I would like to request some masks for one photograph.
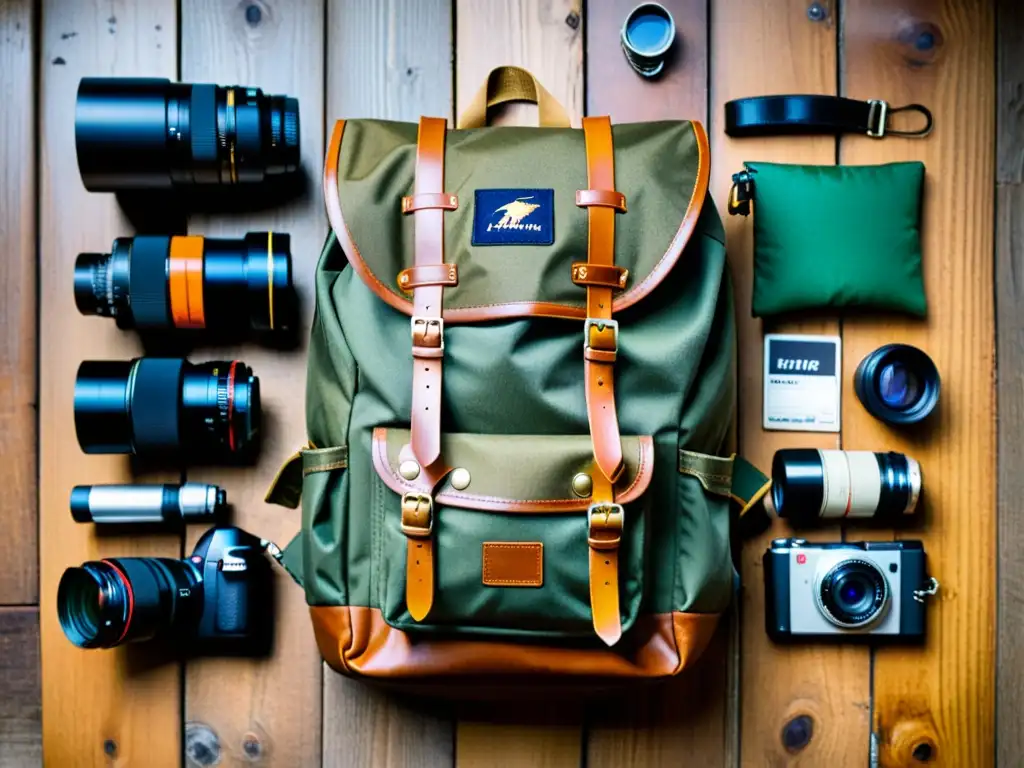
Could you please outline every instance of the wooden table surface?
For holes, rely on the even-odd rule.
[[[1024,766],[1024,572],[1019,500],[1024,489],[1024,304],[1022,205],[1024,54],[1020,53],[1024,16],[1017,1],[950,0],[663,0],[678,21],[677,57],[657,84],[635,77],[619,50],[618,31],[630,0],[448,0],[42,0],[0,0],[0,286],[0,460],[4,467],[0,514],[6,543],[0,573],[0,767],[49,766],[521,766],[952,766]],[[135,231],[113,195],[87,193],[77,171],[73,134],[75,90],[83,75],[150,76],[253,86],[300,99],[306,196],[266,212],[189,215],[189,233],[227,235],[270,229],[288,232],[308,329],[314,265],[327,227],[318,182],[327,126],[337,117],[376,117],[414,121],[422,114],[455,117],[493,65],[526,65],[573,115],[609,113],[617,121],[693,118],[706,122],[713,147],[712,192],[722,212],[731,177],[744,160],[858,164],[920,159],[927,165],[924,241],[928,320],[860,316],[772,325],[751,318],[751,222],[725,216],[738,308],[740,393],[736,431],[740,451],[764,466],[781,446],[908,451],[920,460],[926,477],[925,523],[919,531],[818,530],[813,538],[921,537],[941,586],[925,648],[773,647],[763,633],[762,551],[784,524],[744,541],[738,564],[743,584],[736,609],[699,665],[671,683],[609,701],[532,707],[418,704],[337,676],[319,661],[301,591],[280,577],[275,655],[268,660],[166,660],[138,647],[104,651],[78,651],[63,637],[56,619],[55,588],[64,568],[100,556],[183,556],[200,533],[99,537],[68,515],[68,492],[74,484],[178,478],[179,468],[135,474],[124,456],[83,456],[75,438],[71,401],[75,372],[82,359],[128,359],[143,351],[136,335],[75,311],[71,267],[79,251],[108,251],[112,239]],[[305,350],[279,351],[250,345],[194,348],[192,360],[241,357],[260,376],[269,426],[256,470],[189,468],[187,477],[225,485],[242,526],[283,545],[298,528],[299,514],[263,504],[263,491],[281,460],[304,441]],[[739,96],[811,92],[926,104],[935,114],[936,131],[927,139],[847,137],[730,140],[723,135],[723,102]],[[844,384],[841,436],[761,430],[762,334],[767,331],[830,332],[843,336]],[[896,432],[871,419],[853,395],[850,374],[864,353],[889,340],[918,344],[934,358],[944,379],[941,412],[925,432]],[[533,121],[530,110],[516,107],[506,119]]]

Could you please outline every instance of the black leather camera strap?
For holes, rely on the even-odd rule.
[[[733,100],[725,104],[726,134],[733,137],[774,136],[780,135],[862,133],[875,138],[893,135],[921,137],[930,133],[933,123],[932,115],[926,107],[916,103],[896,108],[881,100],[864,101],[825,95],[772,95]],[[925,118],[925,125],[916,131],[896,130],[887,127],[890,115],[905,111],[917,111]]]

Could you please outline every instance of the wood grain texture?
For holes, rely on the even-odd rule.
[[[851,376],[844,383],[844,445],[850,449],[901,450],[920,460],[926,485],[923,530],[897,534],[903,538],[923,538],[932,574],[942,583],[939,599],[929,606],[929,638],[925,649],[880,648],[875,652],[873,728],[878,739],[881,765],[918,766],[925,754],[929,765],[986,767],[994,762],[995,610],[995,476],[993,472],[995,437],[993,301],[994,21],[990,2],[913,0],[851,0],[844,5],[844,91],[853,98],[883,98],[894,104],[923,103],[933,111],[937,128],[926,140],[843,138],[841,161],[852,164],[922,159],[927,169],[923,219],[923,246],[928,318],[921,323],[895,317],[849,320],[844,327],[844,369],[851,372],[863,356],[885,341],[901,341],[923,348],[934,360],[942,377],[942,403],[927,430],[892,430],[867,415],[853,394]]]
[[[193,215],[189,222],[190,234],[238,238],[253,230],[290,233],[294,283],[303,310],[299,331],[300,347],[293,350],[264,349],[252,343],[236,348],[206,347],[194,351],[193,360],[240,359],[251,366],[261,383],[263,445],[257,466],[241,468],[190,467],[188,479],[217,483],[227,490],[237,525],[283,546],[297,533],[301,520],[296,512],[265,504],[262,498],[280,463],[305,442],[304,386],[306,371],[305,345],[313,311],[313,276],[326,229],[318,180],[323,155],[324,33],[325,6],[318,0],[295,2],[260,0],[242,4],[229,0],[183,0],[181,7],[182,40],[181,75],[187,81],[258,86],[267,94],[288,95],[299,99],[302,165],[309,178],[303,197],[265,211],[227,215]],[[185,713],[188,721],[209,726],[219,739],[223,765],[314,766],[321,764],[321,666],[302,592],[282,569],[275,568],[275,632],[273,654],[269,659],[198,659],[187,664]],[[191,526],[190,546],[206,526]]]
[[[36,475],[37,436],[36,415],[36,226],[35,42],[36,22],[33,3],[28,0],[0,0],[0,97],[5,105],[4,129],[0,133],[0,240],[4,245],[4,256],[0,261],[0,284],[4,288],[0,305],[0,435],[0,465],[4,466],[5,487],[0,502],[0,519],[10,540],[17,542],[0,565],[0,604],[28,604],[38,602],[37,496]]]
[[[838,448],[838,435],[762,430],[763,370],[763,334],[769,332],[839,333],[836,321],[764,322],[750,317],[753,268],[752,220],[728,216],[725,207],[732,176],[748,160],[832,165],[835,158],[835,142],[830,137],[730,139],[724,136],[723,104],[730,99],[777,93],[835,93],[837,50],[834,4],[821,3],[827,14],[821,21],[810,20],[803,0],[786,0],[739,3],[718,0],[711,5],[711,92],[712,190],[725,222],[737,304],[739,357],[738,451],[766,470],[775,451],[785,447]],[[761,557],[773,537],[791,535],[790,527],[777,519],[767,533],[744,542],[740,568],[743,583],[741,597],[740,761],[742,765],[863,766],[868,759],[869,659],[864,649],[814,646],[776,647],[764,633],[764,593]],[[800,533],[808,538],[838,539],[836,528]]]
[[[642,686],[612,700],[596,699],[587,708],[586,764],[592,768],[607,766],[670,766],[684,753],[694,766],[725,765],[737,734],[729,726],[736,721],[727,707],[732,700],[729,683],[730,634],[727,618],[707,651],[694,668],[658,687]],[[621,52],[619,34],[625,17],[636,4],[627,0],[589,4],[586,19],[586,48],[587,114],[610,114],[615,122],[651,121],[667,119],[693,119],[707,122],[708,96],[707,3],[679,0],[666,5],[676,19],[677,35],[673,58],[668,61],[664,73],[655,81],[644,79],[631,68]]]
[[[67,508],[70,491],[75,484],[132,482],[131,465],[125,456],[84,456],[75,438],[72,388],[82,359],[129,359],[142,353],[136,334],[119,331],[111,320],[79,315],[72,302],[73,262],[80,251],[109,251],[113,238],[133,234],[113,195],[87,193],[77,171],[74,135],[75,96],[81,76],[176,76],[177,8],[173,0],[68,3],[49,0],[43,3],[40,61],[40,259],[41,285],[40,452],[41,628],[44,756],[49,766],[111,766],[111,752],[119,765],[176,766],[180,764],[180,665],[142,646],[111,651],[83,651],[72,646],[59,627],[54,603],[58,581],[65,568],[102,556],[180,556],[181,538],[174,534],[94,537],[93,527],[74,523]],[[172,480],[178,471],[138,478],[142,482]]]
[[[328,5],[328,126],[337,118],[372,118],[417,121],[421,115],[452,117],[452,10],[450,0],[382,0],[368,4],[363,0],[329,0]]]
[[[333,682],[325,686],[323,710],[325,714],[323,750],[323,767],[330,768],[449,768],[453,765],[453,735],[449,705],[419,700],[337,675],[325,665],[325,674]]]
[[[456,0],[456,78],[455,103],[460,114],[494,67],[511,64],[525,67],[567,108],[572,125],[579,127],[583,108],[583,24],[577,23],[575,29],[566,22],[572,13],[581,22],[581,3],[576,0]],[[494,709],[488,713],[489,720],[460,719],[457,729],[456,754],[458,768],[473,768],[492,765],[495,755],[500,755],[504,764],[515,766],[535,765],[576,767],[581,763],[582,706],[570,703],[561,709],[559,722],[554,724],[540,722],[520,703],[504,710]],[[537,126],[536,106],[518,104],[491,111],[503,123]]]
[[[701,0],[674,0],[660,3],[672,13],[676,27],[676,39],[667,59],[665,70],[655,79],[643,78],[631,68],[622,50],[620,37],[623,23],[630,11],[639,4],[633,0],[604,0],[588,4],[586,15],[586,57],[587,99],[586,110],[588,115],[610,115],[614,122],[632,122],[674,118],[706,119],[708,96],[708,68],[707,43],[708,3]]]
[[[1003,0],[997,4],[997,157],[996,286],[998,454],[998,581],[997,604],[996,723],[997,765],[1012,765],[1024,752],[1024,728],[1020,728],[1024,706],[1024,603],[1020,598],[1024,585],[1024,565],[1020,554],[1024,546],[1024,530],[1020,500],[1024,495],[1024,416],[1024,214],[1024,107],[1018,95],[1024,90],[1024,56],[1019,43],[1024,33],[1024,7],[1012,0]]]
[[[372,4],[356,0],[328,0],[327,124],[330,128],[337,118],[374,118],[417,122],[421,115],[444,116],[453,124],[452,57],[452,8],[449,0],[384,0]],[[411,705],[397,692],[379,690],[344,677],[324,665],[323,728],[324,768],[344,768],[368,765],[394,767],[451,766],[453,761],[454,721],[448,704]]]
[[[37,607],[0,608],[0,733],[0,768],[25,768],[41,765],[42,759],[39,630],[39,612]]]
[[[456,0],[456,78],[455,94],[456,111],[460,116],[492,68],[504,65],[516,65],[528,69],[552,95],[566,108],[573,126],[579,126],[583,110],[583,32],[581,0]],[[537,110],[531,105],[514,104],[490,111],[503,123],[537,126]],[[575,29],[568,21],[572,15],[575,19]]]

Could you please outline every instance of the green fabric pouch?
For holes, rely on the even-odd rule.
[[[755,255],[754,260],[753,316],[764,317],[797,311],[854,307],[896,311],[922,317],[926,314],[921,255],[920,212],[925,168],[921,162],[903,162],[869,166],[818,166],[747,162],[730,199],[730,213],[746,213],[753,202]]]

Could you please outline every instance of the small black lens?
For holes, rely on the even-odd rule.
[[[875,566],[863,560],[847,560],[833,567],[822,579],[819,590],[820,604],[829,620],[842,627],[853,628],[862,626],[876,619],[885,606],[888,596],[888,587],[884,574]]]
[[[126,642],[146,640],[171,629],[187,631],[196,625],[202,605],[202,591],[199,573],[190,562],[163,558],[123,558],[86,562],[80,568],[68,568],[61,578],[57,598],[58,617],[64,633],[73,644],[85,648],[111,648]]]
[[[909,345],[891,344],[876,349],[862,360],[854,375],[855,392],[866,409],[875,417],[890,424],[910,424],[920,421],[929,415],[938,403],[940,391],[940,377],[934,362],[922,351]]]
[[[86,361],[80,367],[76,382],[74,406],[77,436],[85,453],[134,453],[141,456],[184,456],[203,461],[218,461],[249,457],[257,449],[260,424],[259,382],[248,366],[238,361],[221,361],[194,365],[183,359],[141,358],[128,362]]]
[[[83,182],[89,191],[115,191],[137,188],[156,188],[200,184],[260,183],[267,176],[294,172],[300,164],[298,101],[290,97],[265,95],[260,89],[235,86],[224,87],[208,84],[173,83],[165,79],[113,78],[83,78],[79,85],[75,124],[78,163]]]
[[[119,327],[144,330],[185,329],[287,331],[293,326],[295,309],[289,234],[258,231],[236,239],[205,238],[197,236],[140,236],[116,239],[109,254],[82,253],[76,261],[74,275],[75,301],[80,313],[114,317]]]

